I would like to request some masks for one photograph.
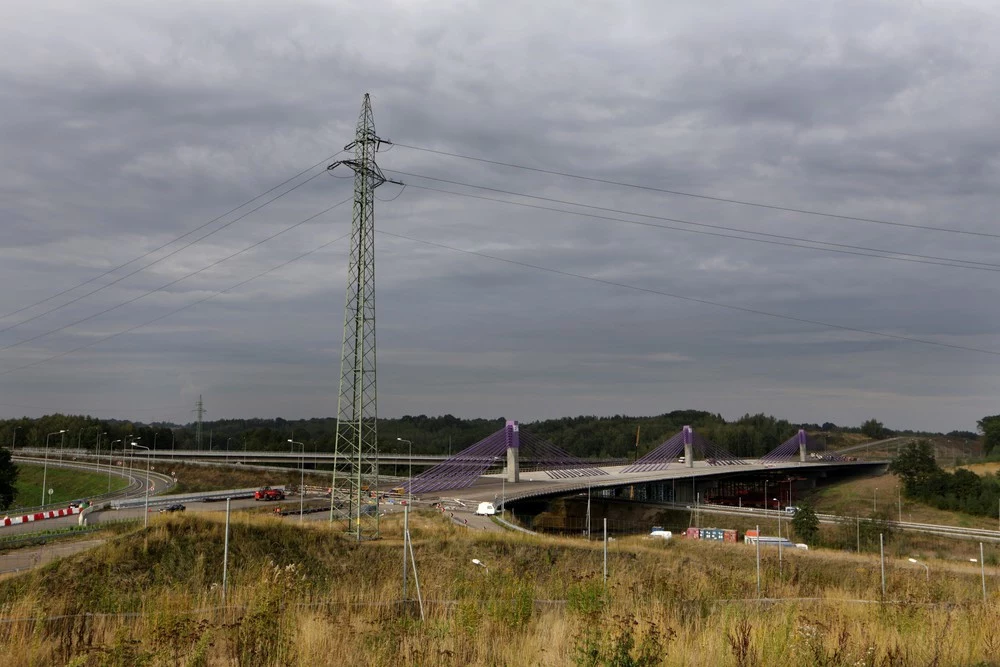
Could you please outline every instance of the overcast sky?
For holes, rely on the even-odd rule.
[[[227,293],[168,315],[348,233],[349,203],[153,295],[143,295],[285,229],[350,196],[351,180],[323,176],[145,270],[86,296],[236,218],[235,213],[83,287],[23,310],[174,240],[336,152],[351,141],[363,94],[370,92],[378,134],[398,143],[639,185],[929,227],[995,234],[1000,170],[1000,9],[988,0],[645,2],[182,2],[0,2],[0,315],[0,359],[0,417],[66,412],[142,420],[189,421],[200,393],[211,418],[333,416],[336,412],[348,245],[342,240]],[[379,413],[532,419],[582,414],[654,414],[677,409],[707,409],[731,419],[760,411],[799,421],[856,425],[873,416],[893,428],[973,430],[978,417],[998,413],[997,356],[779,319],[573,278],[381,234],[377,239]],[[602,184],[448,157],[397,146],[379,157],[386,174],[407,183],[524,202],[531,200],[396,174],[392,170],[649,215],[868,248],[982,263],[955,267],[758,243],[509,205],[407,187],[397,199],[376,205],[376,229],[561,271],[768,313],[1000,352],[1000,239],[792,213]],[[683,224],[588,210],[601,215],[684,228]],[[387,201],[401,191],[389,183],[377,193]]]

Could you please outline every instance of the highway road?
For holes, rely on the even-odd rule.
[[[892,521],[887,521],[889,526],[898,530],[971,540],[989,542],[1000,542],[1000,531],[933,524]],[[780,516],[784,521],[792,518],[788,513],[776,510],[767,510],[756,508],[743,508],[706,504],[694,506],[688,503],[663,503],[664,506],[674,509],[692,510],[707,513],[746,517],[759,517],[773,522]],[[848,523],[852,525],[857,521],[857,517],[844,516],[828,514],[816,514],[821,523],[834,524]]]

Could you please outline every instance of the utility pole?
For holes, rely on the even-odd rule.
[[[378,500],[377,488],[378,474],[375,300],[374,195],[376,188],[388,181],[375,162],[375,155],[385,142],[376,135],[369,95],[365,93],[354,140],[343,149],[354,153],[354,158],[335,162],[326,169],[333,170],[342,164],[354,172],[354,201],[352,218],[351,247],[348,269],[335,446],[335,458],[341,451],[347,456],[348,515],[351,521],[351,530],[358,541],[379,537]],[[375,497],[374,513],[370,515],[362,510],[367,488]],[[333,484],[335,492],[336,476],[333,472]]]

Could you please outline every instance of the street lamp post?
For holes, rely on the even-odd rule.
[[[487,576],[489,573],[488,567],[481,561],[477,558],[473,558],[471,562],[475,565],[484,568],[486,571]]]
[[[287,441],[293,445],[298,444],[301,446],[300,466],[300,486],[299,490],[300,500],[300,513],[299,522],[302,522],[304,507],[304,443],[295,441],[291,439]]]
[[[23,427],[19,426],[15,426],[13,430],[12,444],[11,451],[13,452],[15,448],[16,444],[16,438],[18,428],[23,430]]]
[[[46,503],[47,471],[47,453],[49,440],[52,435],[65,434],[66,430],[62,430],[60,431],[51,433],[47,435],[46,440],[43,473],[42,496],[42,506],[44,510]]]
[[[873,494],[873,513],[877,512],[877,497],[878,487],[875,487]]]
[[[63,430],[59,432],[62,434],[61,439],[59,460],[62,461],[65,442],[65,434],[68,430]]]
[[[914,558],[908,558],[909,562],[920,565],[920,566],[924,567],[926,574],[926,579],[929,584],[929,567],[925,564],[921,562]]]
[[[113,445],[117,443],[124,443],[124,440],[119,439],[117,440],[113,440],[109,445],[109,450],[108,455],[109,455],[108,478],[108,492],[112,491],[111,490],[112,471],[113,461]]]
[[[100,448],[101,440],[102,436],[106,435],[108,433],[98,432],[97,437],[95,458],[98,471],[99,471],[100,459]]]
[[[148,511],[149,489],[150,491],[149,482],[150,460],[150,448],[131,441],[130,446],[141,448],[147,450],[147,464],[145,486],[144,528],[148,527]]]
[[[412,441],[397,437],[397,441],[399,441],[407,443],[409,448],[408,459],[408,482],[407,486],[408,498],[407,504],[412,506]]]

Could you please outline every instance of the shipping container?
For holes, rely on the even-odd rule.
[[[686,532],[686,537],[693,539],[699,539],[699,529],[695,527],[689,527]]]

